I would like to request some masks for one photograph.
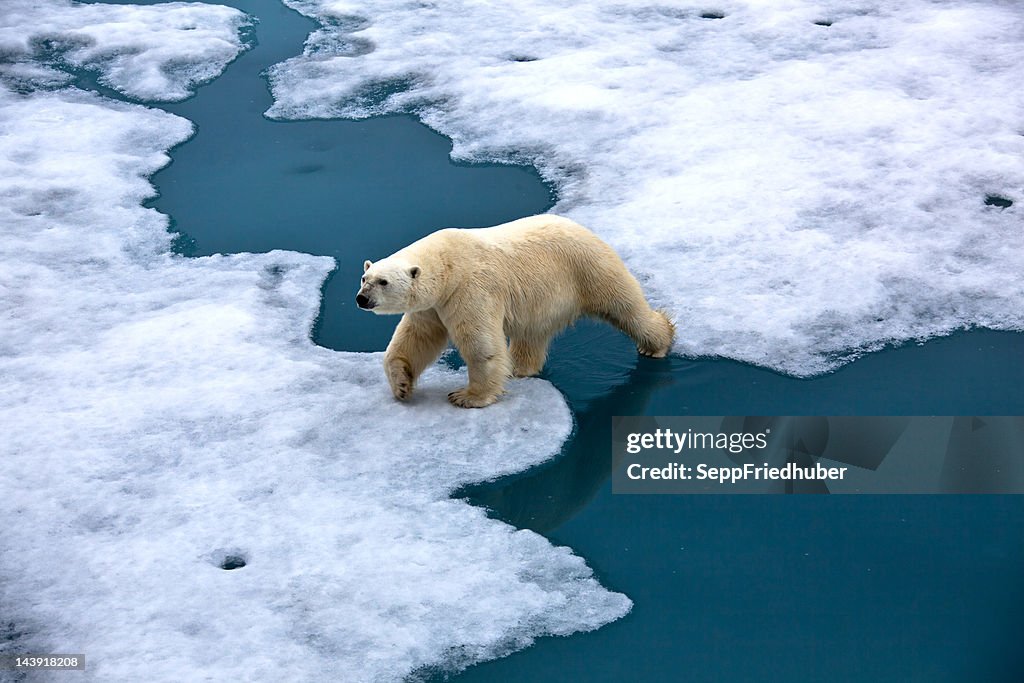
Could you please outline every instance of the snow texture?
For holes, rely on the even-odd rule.
[[[501,3],[416,0],[285,0],[288,5],[319,20],[324,27],[310,35],[303,55],[278,65],[270,73],[276,103],[269,115],[284,118],[355,117],[409,111],[454,140],[453,156],[462,160],[529,161],[559,187],[556,209],[589,226],[618,249],[658,306],[668,308],[680,327],[676,351],[692,355],[723,355],[801,376],[827,371],[869,349],[973,326],[1024,329],[1024,88],[1024,5],[1015,2],[812,0],[655,3],[632,0],[517,0]]]
[[[193,87],[213,79],[244,48],[238,31],[251,25],[250,19],[239,10],[222,6],[180,2],[148,6],[73,3],[69,0],[4,0],[0,12],[0,79],[18,90],[67,82],[69,71],[83,70],[98,72],[100,83],[136,99],[150,101],[175,101],[185,99]]]
[[[438,367],[426,373],[416,399],[406,406],[391,399],[378,354],[339,353],[314,346],[308,336],[333,259],[281,251],[190,259],[169,253],[168,218],[140,204],[154,193],[147,177],[168,162],[167,150],[192,135],[191,123],[171,114],[70,89],[37,90],[61,82],[57,77],[17,92],[0,83],[0,309],[4,313],[0,352],[0,653],[85,653],[88,669],[68,675],[83,681],[313,680],[396,681],[418,672],[456,669],[522,648],[538,636],[593,629],[628,612],[630,601],[599,586],[582,559],[529,531],[513,529],[450,495],[458,486],[515,472],[554,456],[572,428],[571,416],[559,392],[542,380],[518,380],[500,403],[481,412],[450,407],[445,394],[465,382],[464,374]],[[152,81],[150,71],[106,58],[83,64],[128,93],[177,98],[195,79]],[[142,40],[141,60],[151,62],[150,48],[191,54],[191,43],[176,41],[179,4],[139,30],[164,29]],[[197,32],[209,30],[225,46],[239,21],[191,4]],[[92,21],[92,15],[52,2],[53,12],[32,18],[77,36],[71,17]],[[136,21],[135,7],[100,11],[110,25]],[[17,66],[26,73],[44,73],[26,60]],[[56,680],[43,671],[27,680]]]

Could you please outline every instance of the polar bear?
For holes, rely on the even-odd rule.
[[[665,314],[650,308],[639,285],[613,249],[585,228],[562,216],[538,215],[487,228],[438,230],[376,263],[367,260],[356,300],[358,307],[379,314],[404,314],[385,352],[385,371],[394,396],[401,401],[409,398],[418,375],[438,358],[451,339],[468,366],[469,385],[448,395],[450,402],[459,407],[485,407],[498,399],[509,376],[533,376],[542,370],[551,338],[582,315],[606,320],[633,339],[641,355],[664,357],[672,345],[675,328]]]

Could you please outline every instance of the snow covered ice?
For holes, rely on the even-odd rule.
[[[186,98],[192,87],[213,79],[242,48],[238,30],[250,24],[250,19],[242,12],[229,7],[182,2],[151,6],[80,4],[65,0],[4,0],[0,16],[0,78],[34,81],[47,72],[53,77],[55,71],[48,62],[100,72],[101,83],[137,99],[174,101]]]
[[[504,3],[367,0],[287,0],[287,4],[322,21],[324,27],[310,36],[304,54],[279,65],[270,73],[276,103],[269,114],[282,118],[359,117],[408,110],[454,140],[454,157],[465,160],[530,161],[559,188],[556,208],[595,230],[615,246],[652,295],[679,323],[677,351],[695,355],[723,355],[803,376],[826,371],[868,349],[978,325],[999,329],[1024,329],[1024,234],[1021,217],[1024,189],[1024,7],[1021,3],[918,0],[906,2],[789,0],[782,2],[651,3],[626,0],[520,0]]]
[[[487,518],[483,511],[448,496],[461,485],[518,471],[554,456],[572,428],[571,416],[559,392],[542,380],[517,381],[503,402],[483,412],[449,407],[445,394],[465,382],[465,374],[436,367],[426,375],[415,401],[401,406],[390,397],[378,354],[338,353],[314,346],[308,338],[332,259],[282,251],[189,259],[169,254],[168,218],[140,204],[154,193],[147,176],[168,162],[167,150],[192,135],[191,123],[168,113],[58,86],[68,80],[62,66],[100,70],[103,82],[133,96],[174,100],[221,69],[242,47],[235,33],[247,20],[234,10],[176,3],[137,14],[138,8],[7,2],[0,11],[5,59],[0,76],[0,303],[4,318],[0,347],[0,521],[0,652],[84,652],[88,668],[74,677],[92,681],[281,680],[395,681],[427,668],[456,669],[524,647],[537,636],[591,630],[628,612],[630,600],[599,585],[582,559],[534,534]],[[117,27],[92,30],[88,50],[63,62],[41,63],[23,39],[42,24],[52,40],[73,42],[81,25]],[[152,65],[193,60],[196,45],[214,46],[186,70]],[[208,36],[192,44],[195,30]]]

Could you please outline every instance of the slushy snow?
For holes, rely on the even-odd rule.
[[[722,355],[802,376],[819,373],[881,345],[944,334],[966,326],[1024,329],[1024,88],[1024,4],[939,0],[835,2],[807,0],[655,3],[632,0],[517,0],[502,3],[387,0],[285,0],[324,25],[308,38],[304,53],[272,69],[273,116],[284,118],[355,117],[409,111],[454,140],[453,156],[461,160],[530,161],[559,189],[557,211],[588,225],[617,248],[654,300],[676,318],[679,330],[676,351],[693,355]]]
[[[534,533],[505,525],[450,494],[462,485],[521,470],[553,456],[571,430],[571,416],[559,393],[540,379],[515,382],[503,402],[482,412],[449,406],[445,394],[465,382],[465,374],[438,367],[426,373],[416,399],[406,406],[391,399],[378,354],[339,353],[314,346],[309,338],[322,282],[334,264],[330,258],[283,252],[189,259],[169,254],[168,218],[140,204],[154,193],[147,177],[168,162],[166,150],[191,136],[192,124],[171,114],[67,88],[55,90],[65,64],[39,66],[19,52],[6,65],[39,78],[0,83],[0,310],[4,311],[0,353],[0,653],[85,653],[87,671],[65,674],[83,681],[311,680],[396,681],[426,670],[453,670],[527,646],[536,636],[594,629],[628,612],[630,600],[598,585],[583,560]],[[105,58],[82,64],[127,93],[175,100],[195,82],[192,71],[173,71],[161,82],[129,62]],[[27,16],[77,36],[71,17],[136,26],[136,8],[101,7],[97,16],[60,3],[23,3],[0,11],[7,36],[32,33],[11,29],[11,18]],[[194,58],[173,5],[156,8],[145,31],[134,31],[147,64],[155,51],[185,60]],[[243,20],[218,8],[187,5],[195,28],[238,50],[233,33]],[[205,57],[222,66],[232,54]],[[96,30],[96,50],[107,32]]]

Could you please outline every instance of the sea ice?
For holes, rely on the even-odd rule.
[[[140,204],[154,193],[147,177],[168,162],[167,150],[192,135],[191,123],[172,114],[71,89],[50,90],[62,80],[23,53],[16,55],[14,70],[32,77],[0,84],[0,303],[4,322],[0,345],[0,614],[0,653],[85,653],[87,669],[72,676],[87,681],[312,680],[393,681],[426,669],[455,669],[526,646],[537,636],[591,630],[628,612],[629,599],[600,587],[582,559],[536,535],[488,518],[484,511],[449,497],[459,486],[523,469],[553,456],[573,427],[565,401],[551,385],[539,380],[517,381],[504,401],[482,412],[449,406],[445,393],[465,382],[464,374],[438,367],[426,373],[416,399],[406,406],[391,399],[377,354],[336,353],[309,341],[321,283],[335,263],[329,258],[280,251],[189,259],[169,254],[168,218]],[[128,94],[174,99],[195,79],[156,81],[130,61],[81,61]],[[74,32],[72,19],[94,16],[53,2],[53,14],[31,14],[39,3],[18,3],[18,13],[2,12],[7,36],[32,32],[11,30],[12,16]],[[222,31],[242,24],[236,17],[188,4],[198,31],[213,30],[223,45],[235,45]],[[179,26],[164,34],[171,59],[192,59],[190,43],[175,40]],[[176,26],[180,4],[153,9],[153,26]],[[140,27],[127,8],[102,8],[103,21]],[[161,60],[143,50],[146,64]]]
[[[1021,216],[1024,188],[1024,4],[962,0],[756,2],[752,0],[662,4],[632,0],[517,0],[501,3],[388,0],[285,0],[324,25],[308,38],[305,53],[271,69],[275,118],[362,117],[408,110],[453,140],[456,159],[529,161],[559,188],[556,210],[589,226],[616,246],[657,304],[668,309],[679,323],[678,352],[723,355],[803,376],[826,371],[868,349],[976,325],[1000,329],[1024,329],[1024,233]]]
[[[37,85],[44,66],[99,71],[101,83],[133,98],[150,101],[174,101],[186,98],[194,86],[212,80],[243,48],[239,30],[250,25],[250,18],[239,10],[223,6],[196,3],[176,2],[152,6],[74,3],[69,0],[4,0],[0,13],[0,77],[13,85]]]

